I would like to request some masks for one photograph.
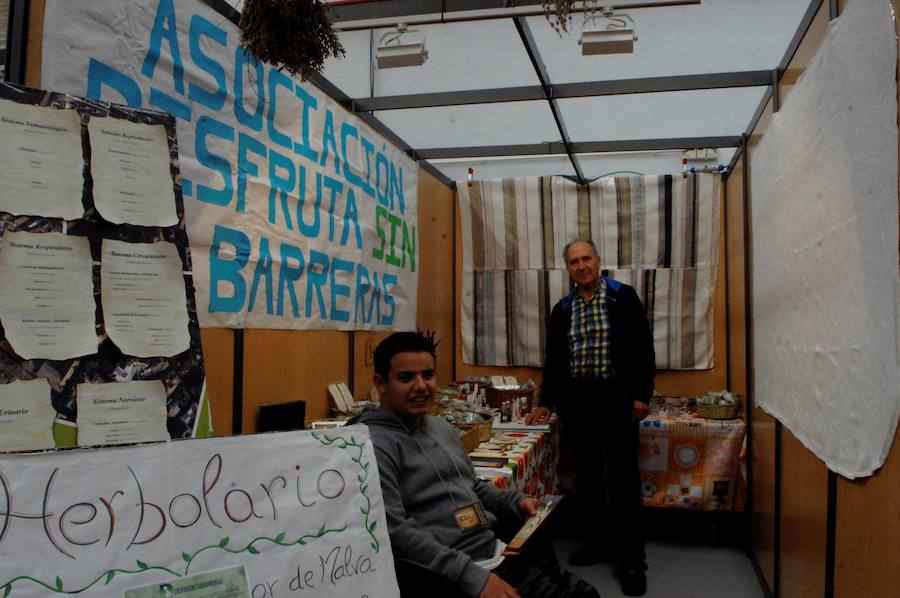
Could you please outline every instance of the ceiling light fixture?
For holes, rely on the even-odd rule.
[[[583,55],[600,54],[633,53],[633,47],[636,40],[634,20],[626,14],[614,14],[611,7],[603,7],[599,15],[595,13],[586,13],[584,24],[579,42],[581,46]]]
[[[416,29],[408,30],[406,23],[399,23],[396,28],[382,35],[376,49],[376,61],[379,69],[422,65],[426,60],[429,54],[425,47],[425,36]]]

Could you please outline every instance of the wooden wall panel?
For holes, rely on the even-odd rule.
[[[895,432],[892,448],[885,463],[872,477],[859,480],[838,478],[836,504],[837,509],[835,567],[835,596],[839,598],[853,598],[857,596],[886,596],[896,594],[900,584],[900,479],[900,427]],[[896,31],[900,36],[900,22],[895,18],[894,23]],[[842,11],[846,2],[841,0],[839,6]],[[900,113],[900,98],[898,98],[898,113]],[[898,75],[900,75],[900,61],[898,61]]]
[[[379,332],[357,331],[354,336],[354,381],[353,392],[355,400],[369,400],[372,386],[372,378],[374,371],[374,365],[372,361],[372,353],[380,341],[389,336],[390,332]]]
[[[883,468],[870,478],[854,481],[837,477],[837,495],[833,507],[836,518],[834,596],[843,597],[892,595],[900,585],[900,522],[897,505],[900,501],[900,436],[898,429],[892,451]],[[823,463],[798,442],[788,429],[782,429],[782,448],[780,456],[782,471],[780,550],[780,593],[784,596],[827,596],[828,577],[826,536],[828,508],[827,471]],[[773,458],[771,418],[756,409],[753,427],[753,493],[754,553],[770,586],[774,564],[771,544],[774,504],[771,498],[770,470]],[[829,3],[824,1],[780,85],[780,98],[783,103],[827,33]],[[767,110],[750,139],[750,156],[771,119],[771,111]],[[847,3],[842,0],[838,5],[843,9]]]
[[[234,339],[234,331],[227,329],[201,329],[201,340],[207,386],[207,395],[209,400],[214,433],[217,436],[227,436],[232,434],[233,379],[234,370],[233,363]]]
[[[261,404],[279,403],[295,400],[306,400],[306,419],[327,418],[329,406],[326,388],[328,384],[342,381],[347,383],[349,368],[349,333],[338,331],[313,331],[261,330],[245,330],[244,342],[243,433],[254,433],[257,429],[258,409]]]
[[[858,596],[885,596],[896,595],[900,586],[900,427],[895,434],[892,449],[883,467],[871,477],[853,481],[838,477],[836,506],[837,506],[835,571],[835,596],[839,598],[854,598]]]
[[[752,509],[751,518],[751,549],[770,590],[775,587],[775,531],[776,527],[775,514],[775,448],[776,420],[758,408],[753,411],[751,428],[752,440],[751,461],[752,478],[749,484]]]
[[[782,431],[782,452],[781,471],[780,594],[787,597],[823,596],[825,591],[825,574],[827,495],[828,472],[823,462],[810,451],[785,427]]]
[[[747,312],[745,294],[746,259],[744,241],[744,227],[745,219],[743,201],[743,184],[744,170],[740,160],[726,181],[725,198],[725,216],[723,226],[725,230],[725,266],[727,283],[726,318],[728,350],[728,385],[733,392],[746,400],[747,395],[746,338],[746,324]]]
[[[30,87],[41,88],[42,42],[45,0],[31,0],[28,9],[28,27],[25,72],[25,84]]]
[[[454,286],[454,241],[453,232],[455,192],[425,171],[419,169],[419,220],[420,264],[418,296],[417,324],[418,328],[434,331],[439,342],[437,364],[438,384],[446,384],[454,379],[454,311],[455,307]]]

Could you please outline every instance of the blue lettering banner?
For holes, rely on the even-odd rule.
[[[418,278],[417,166],[413,160],[310,83],[296,80],[246,54],[239,46],[239,30],[203,2],[165,0],[125,3],[114,0],[46,0],[41,84],[43,88],[170,113],[176,117],[183,191],[200,323],[207,327],[370,330],[414,329]]]

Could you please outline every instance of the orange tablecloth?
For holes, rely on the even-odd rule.
[[[639,459],[644,504],[650,506],[705,510],[732,510],[735,504],[736,487],[739,475],[740,457],[747,425],[741,420],[708,420],[700,418],[671,418],[664,416],[650,416],[641,422]]]
[[[469,453],[476,463],[475,470],[479,476],[502,488],[512,487],[534,495],[554,494],[558,492],[558,480],[557,469],[559,458],[558,435],[554,432],[495,431],[491,441]],[[507,461],[500,467],[482,467],[477,464],[478,458],[499,458]],[[491,444],[497,444],[501,442],[515,441],[515,445],[505,446],[501,449],[489,448]]]

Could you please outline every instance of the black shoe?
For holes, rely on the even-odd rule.
[[[628,568],[623,572],[621,583],[622,593],[627,596],[643,596],[646,591],[646,576],[643,570],[639,568]]]
[[[575,552],[569,556],[568,561],[569,565],[578,567],[590,565],[605,561],[611,560],[612,557],[609,551],[597,546],[590,545]]]

